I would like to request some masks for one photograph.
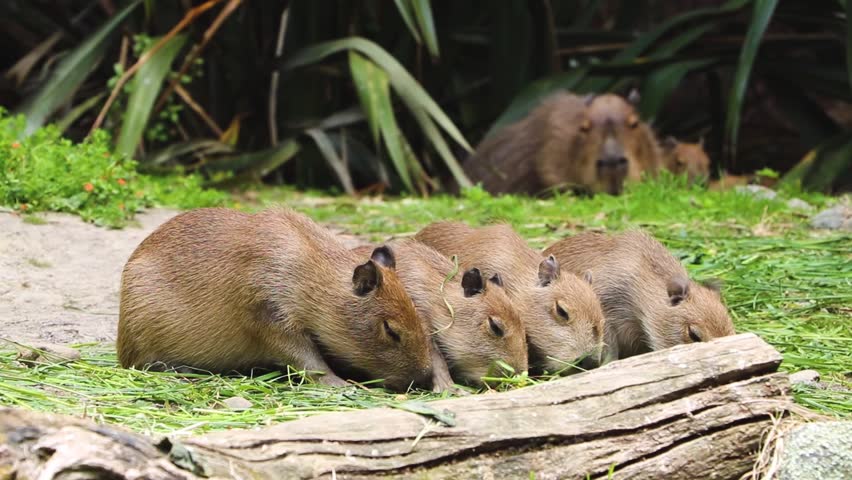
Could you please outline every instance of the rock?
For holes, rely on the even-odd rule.
[[[820,375],[817,371],[813,370],[803,370],[794,373],[789,376],[789,380],[791,384],[814,384],[819,381]]]
[[[26,365],[31,366],[37,363],[57,363],[78,361],[81,357],[80,352],[73,348],[67,346],[45,343],[36,343],[28,345],[19,345],[18,348],[17,360]]]
[[[810,211],[813,209],[813,206],[801,199],[797,198],[793,198],[787,201],[787,206],[790,208],[795,210]]]
[[[777,196],[777,192],[769,188],[759,185],[739,185],[735,187],[735,191],[739,193],[752,195],[755,198],[763,200],[774,200]]]
[[[828,422],[816,422],[802,425],[793,429],[785,435],[783,448],[780,457],[779,480],[844,480],[852,478],[852,422],[830,421]]]
[[[232,410],[247,410],[253,406],[252,402],[242,397],[230,397],[222,402],[228,408]]]
[[[852,206],[845,204],[839,204],[822,211],[812,217],[810,223],[813,228],[822,229],[838,229],[848,231],[852,231]]]

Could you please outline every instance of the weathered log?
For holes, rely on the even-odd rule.
[[[240,478],[362,478],[378,476],[428,478],[529,478],[532,471],[536,478],[601,478],[614,466],[615,478],[737,478],[750,469],[763,432],[771,425],[771,417],[787,410],[791,405],[787,375],[776,372],[782,356],[755,335],[745,334],[697,344],[687,345],[622,360],[582,374],[510,392],[456,398],[426,404],[435,412],[453,412],[453,427],[408,410],[387,408],[319,415],[254,431],[229,431],[158,444],[144,436],[81,419],[13,409],[0,410],[0,479],[11,472],[19,478],[50,478],[54,475],[90,472],[110,478],[195,478],[199,475]]]

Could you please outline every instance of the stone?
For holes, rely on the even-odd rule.
[[[839,204],[818,213],[812,217],[810,223],[813,228],[820,229],[827,229],[852,231],[852,206],[845,204]]]
[[[809,211],[813,210],[813,206],[807,202],[801,199],[797,198],[793,198],[787,201],[787,206],[792,209],[797,210],[805,211]]]
[[[852,421],[827,421],[804,424],[793,429],[785,435],[783,448],[780,457],[779,480],[847,480],[852,478]]]
[[[812,370],[802,370],[789,375],[789,380],[791,384],[814,384],[819,381],[820,377],[819,371]]]
[[[26,365],[32,366],[38,363],[56,363],[71,362],[80,360],[81,356],[80,352],[73,348],[67,346],[47,343],[35,343],[28,345],[18,345],[17,360]]]
[[[735,187],[735,191],[742,194],[748,194],[758,199],[765,200],[774,200],[777,196],[777,192],[769,188],[759,185],[740,185]]]
[[[253,406],[252,402],[242,397],[236,396],[238,397],[231,397],[223,401],[223,404],[228,408],[232,410],[247,410]]]

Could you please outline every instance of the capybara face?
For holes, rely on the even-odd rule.
[[[502,372],[497,364],[497,360],[505,361],[517,374],[526,371],[528,367],[526,336],[525,328],[517,311],[504,290],[502,280],[498,274],[485,281],[476,267],[465,272],[462,281],[464,295],[454,307],[457,321],[451,328],[457,328],[458,332],[444,337],[450,344],[444,346],[453,375],[462,382],[474,385],[483,385],[482,377],[507,375],[512,372]]]
[[[735,334],[732,322],[717,287],[705,285],[679,277],[668,280],[667,317],[665,323],[650,329],[651,349],[656,350],[693,342],[708,341],[712,339]]]
[[[647,157],[647,130],[641,123],[637,113],[631,104],[618,95],[608,94],[588,99],[572,151],[579,157],[573,161],[579,167],[583,185],[595,192],[605,192],[615,195],[621,193],[625,181],[639,181],[648,161]]]
[[[417,316],[414,305],[395,272],[395,260],[389,247],[380,247],[374,250],[370,260],[356,268],[353,274],[353,291],[364,304],[359,318],[351,318],[352,325],[366,326],[366,336],[353,335],[353,338],[372,338],[375,342],[365,341],[359,349],[360,353],[353,360],[354,366],[368,372],[381,372],[386,386],[394,390],[404,390],[411,385],[430,389],[432,375],[429,342]]]
[[[679,175],[686,174],[689,182],[693,183],[706,181],[710,173],[710,160],[706,152],[703,147],[703,142],[695,143],[687,143],[679,142],[671,137],[666,139],[664,146],[665,167],[674,174]]]
[[[603,346],[604,324],[604,316],[599,299],[592,289],[590,275],[583,278],[568,272],[560,273],[557,260],[552,256],[548,256],[542,263],[539,273],[539,283],[534,294],[534,304],[529,306],[530,315],[536,315],[535,327],[527,327],[530,343],[535,346],[538,366],[552,372],[565,370],[569,366],[578,362],[582,370],[597,367],[600,363]]]

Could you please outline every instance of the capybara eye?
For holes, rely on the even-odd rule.
[[[566,320],[569,320],[569,313],[557,303],[556,307],[556,311],[559,316]]]
[[[400,342],[401,339],[398,333],[393,330],[386,319],[383,323],[386,334],[396,342]]]
[[[504,332],[502,327],[494,318],[490,317],[488,319],[490,328],[493,334],[498,337],[502,337],[504,336]]]
[[[629,128],[635,128],[639,125],[639,120],[637,116],[635,115],[630,115],[627,119],[627,124]]]
[[[700,336],[696,330],[692,327],[690,326],[688,329],[689,336],[692,341],[695,342],[701,342],[702,340]]]

